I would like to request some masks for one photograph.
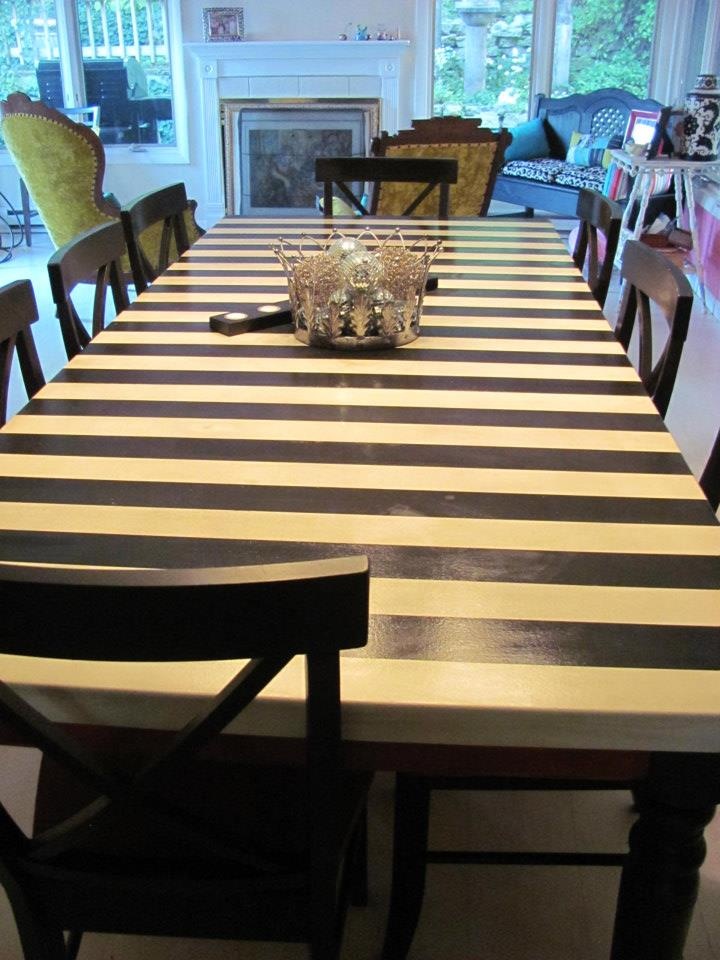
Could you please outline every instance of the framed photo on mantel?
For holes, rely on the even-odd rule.
[[[243,8],[237,7],[207,8],[203,8],[204,41],[209,42],[235,42],[244,40],[244,19]]]

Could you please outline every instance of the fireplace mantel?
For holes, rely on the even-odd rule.
[[[191,43],[184,45],[196,60],[201,88],[201,147],[204,169],[204,196],[200,198],[205,219],[213,223],[225,213],[220,118],[220,102],[225,99],[317,99],[378,98],[381,103],[381,128],[392,132],[410,124],[411,114],[410,41],[268,41]]]

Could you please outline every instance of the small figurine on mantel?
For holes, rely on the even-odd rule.
[[[368,28],[367,26],[362,26],[358,24],[355,36],[355,40],[360,41],[368,40],[370,38]]]

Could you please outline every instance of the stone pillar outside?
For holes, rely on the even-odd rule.
[[[499,0],[456,0],[456,8],[465,25],[465,58],[464,91],[468,98],[484,90],[486,85],[487,36],[488,24],[499,16],[501,10]]]

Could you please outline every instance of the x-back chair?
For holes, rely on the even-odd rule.
[[[56,251],[48,260],[48,272],[53,300],[55,304],[65,347],[69,360],[78,353],[104,328],[108,287],[111,291],[116,314],[126,308],[129,303],[121,262],[125,249],[125,240],[121,222],[117,220],[87,230]],[[77,285],[83,283],[94,283],[94,294],[90,334],[83,324],[73,302],[72,295]]]
[[[38,320],[38,309],[30,280],[17,280],[0,288],[0,427],[6,422],[9,385],[13,359],[17,355],[24,384],[29,400],[45,383],[30,324]]]
[[[661,415],[665,417],[673,391],[688,330],[693,301],[692,289],[684,273],[664,255],[639,241],[629,240],[624,246],[621,275],[625,285],[615,330],[616,335],[626,352],[629,348],[636,320],[638,331],[638,371],[645,387]],[[654,336],[651,303],[656,306],[667,327],[666,339],[661,350],[654,349]]]
[[[404,216],[419,215],[419,210],[430,207],[431,215],[446,220],[450,213],[449,196],[450,185],[457,182],[457,161],[449,159],[370,157],[329,157],[316,159],[315,170],[316,180],[323,183],[323,210],[326,216],[333,216],[333,185],[336,185],[342,197],[361,215],[375,215],[378,211],[379,198],[386,184],[401,185],[405,190],[402,203],[394,214]],[[359,183],[361,192],[367,183],[373,184],[368,208],[352,189],[353,183]]]
[[[577,237],[573,253],[573,259],[577,267],[582,271],[587,261],[588,285],[601,308],[605,305],[620,235],[620,229],[623,211],[621,206],[596,191],[583,188],[579,193],[576,215],[580,221]],[[604,237],[604,254],[601,258],[598,237],[599,232]]]
[[[160,671],[167,662],[223,661],[218,689],[188,705],[188,718],[179,731],[136,738],[131,749],[121,730],[105,729],[93,738],[85,729],[53,722],[20,692],[0,682],[0,722],[22,741],[43,751],[34,832],[28,838],[0,804],[0,878],[12,906],[26,960],[73,960],[84,932],[309,943],[311,960],[337,960],[370,776],[343,771],[339,650],[362,647],[367,642],[369,577],[366,557],[234,568],[117,571],[3,566],[0,570],[0,653],[91,662],[104,674],[120,662],[153,662]],[[249,760],[229,750],[225,729],[297,655],[305,660],[306,688],[300,681],[301,723],[297,750],[283,762]],[[72,932],[66,948],[62,931]]]

